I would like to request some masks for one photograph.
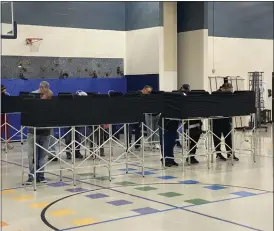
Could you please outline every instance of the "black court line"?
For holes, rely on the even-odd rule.
[[[157,203],[171,207],[171,208],[165,210],[157,211],[156,213],[161,212],[171,211],[174,210],[179,209],[187,211],[186,209],[190,207],[194,207],[199,206],[206,205],[214,203],[243,198],[245,197],[237,197],[214,201],[209,202],[209,203],[197,205],[189,205],[180,207],[165,203],[161,202],[135,195],[122,192],[115,189],[118,188],[135,187],[147,185],[154,185],[163,184],[161,183],[152,183],[150,184],[139,184],[124,186],[120,186],[105,188],[101,188],[95,189],[66,196],[55,201],[51,203],[43,209],[40,216],[43,223],[53,230],[69,230],[94,225],[120,220],[131,218],[139,216],[150,215],[148,214],[140,214],[119,218],[113,219],[95,223],[89,225],[79,226],[63,229],[59,229],[48,222],[45,216],[48,209],[55,204],[62,200],[81,194],[87,193],[91,191],[108,190],[109,190],[128,195],[133,196],[137,198],[147,200],[147,201]],[[269,192],[264,192],[257,194],[253,195],[253,196],[257,196],[262,194],[271,193]],[[247,227],[247,226],[236,223],[235,224],[235,225],[239,225],[243,227]],[[168,184],[172,184],[181,185],[180,183],[166,183]],[[251,227],[251,229],[256,230],[258,229],[256,229]],[[154,213],[150,213],[150,214],[154,214]]]
[[[182,184],[180,183],[167,183],[159,182],[155,183],[137,184],[125,186],[109,187],[105,187],[101,186],[91,183],[79,180],[75,181],[94,186],[99,188],[83,192],[78,193],[61,198],[53,202],[46,207],[45,207],[41,213],[41,219],[48,227],[53,229],[54,230],[60,230],[52,225],[46,220],[45,215],[46,212],[48,208],[60,201],[69,197],[84,193],[91,191],[105,190],[109,190],[135,197],[141,199],[147,200],[151,202],[157,203],[172,207],[171,209],[163,210],[157,212],[161,212],[168,211],[178,209],[183,209],[185,207],[179,207],[165,203],[157,201],[142,197],[137,195],[131,194],[114,189],[117,188],[121,188],[133,186],[138,186],[164,184]],[[273,191],[269,191],[265,190],[239,186],[225,185],[219,184],[215,184],[213,185],[218,185],[230,187],[244,188],[263,192],[263,194],[266,193],[273,193]],[[209,203],[206,204],[209,204],[224,201],[242,198],[244,197],[238,197],[236,198],[231,198],[217,201],[213,201]],[[92,225],[105,223],[111,221],[109,220],[101,222],[95,223]],[[112,220],[119,220],[134,217],[135,215],[133,216],[116,219]],[[74,227],[66,229],[65,230],[75,229],[83,226],[76,226],[78,227]],[[197,184],[204,185],[211,185],[213,184],[209,184],[201,183],[200,182]],[[186,207],[202,206],[200,205],[190,205]],[[249,227],[247,226],[235,223],[235,225],[239,225],[243,227]],[[147,215],[149,214],[139,214],[135,216]],[[8,162],[15,165],[19,165],[18,164],[10,162]],[[59,176],[57,175],[52,173],[48,173],[52,175]],[[73,180],[72,179],[68,177],[63,177],[71,180]],[[253,230],[258,230],[258,229],[250,227]],[[230,221],[222,220],[230,223],[232,222]],[[256,194],[253,196],[262,194],[262,193],[258,194]],[[218,219],[220,218],[214,217],[212,217]]]

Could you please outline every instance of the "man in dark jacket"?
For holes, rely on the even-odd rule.
[[[161,114],[159,122],[159,134],[160,140],[161,152],[162,156],[161,161],[163,164],[163,158],[165,158],[165,166],[170,167],[174,166],[178,166],[174,159],[174,147],[176,143],[177,131],[179,125],[179,121],[177,120],[173,120],[165,119],[164,122],[164,128],[162,124],[162,120],[163,116]]]
[[[213,133],[215,134],[213,137],[214,144],[216,153],[216,158],[224,161],[228,160],[221,154],[221,136],[223,135],[225,142],[225,148],[227,152],[227,157],[230,158],[231,156],[232,150],[232,139],[231,132],[232,118],[223,118],[219,119],[214,119],[213,122]],[[231,92],[233,91],[233,88],[232,84],[228,83],[228,79],[226,77],[224,80],[224,84],[220,87],[218,91],[222,91]],[[239,161],[239,158],[234,155],[233,154],[233,158],[235,161]]]
[[[129,143],[126,145],[130,146],[131,145],[132,137],[132,132],[134,129],[135,133],[135,149],[139,149],[141,145],[141,139],[140,141],[141,133],[141,123],[137,122],[139,123],[134,123],[129,125],[128,129],[129,139]],[[153,88],[151,86],[147,85],[141,90],[133,93],[131,94],[139,95],[137,94],[144,95],[149,94],[151,93]]]

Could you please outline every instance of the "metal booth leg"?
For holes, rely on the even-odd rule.
[[[23,140],[23,127],[21,126],[20,142],[21,146],[21,168],[22,174],[21,178],[22,176],[21,182],[23,186],[24,184],[24,160],[23,162],[24,158],[24,150],[23,143],[24,145]]]
[[[110,124],[109,127],[109,167],[108,165],[109,169],[109,181],[113,180],[112,179],[111,175],[112,171],[111,172],[112,164],[112,124]]]
[[[37,152],[36,141],[37,143],[36,136],[36,127],[34,127],[34,143],[33,141],[34,149],[34,164],[33,168],[34,168],[33,174],[34,174],[33,178],[34,182],[33,183],[34,191],[36,191],[37,187],[37,172],[36,174],[37,168]]]
[[[182,127],[181,142],[182,159],[182,170],[184,173],[185,167],[184,152],[185,141],[184,130],[184,120],[181,121]]]
[[[124,125],[124,140],[126,148],[125,150],[126,154],[126,174],[128,174],[128,148],[129,138],[127,134],[128,130],[127,132],[127,126],[129,125],[125,124]]]
[[[142,148],[142,175],[144,178],[144,144],[145,146],[144,138],[145,140],[144,131],[144,123],[142,122],[141,124],[142,128],[141,133],[142,131],[141,137],[142,135],[141,141],[142,143],[141,142]]]
[[[4,124],[5,138],[5,151],[7,154],[8,150],[8,143],[7,128],[7,115],[5,112],[4,116],[5,120],[4,119]]]
[[[165,129],[164,122],[165,118],[162,118],[162,159],[164,161],[162,161],[164,169],[166,167],[165,164]]]
[[[72,161],[73,167],[72,165],[73,173],[73,185],[76,186],[75,171],[76,171],[75,164],[75,126],[73,126],[71,130],[72,144]]]
[[[62,155],[59,155],[59,159],[60,169],[60,181],[62,181],[63,177],[62,165],[61,156]],[[62,149],[61,144],[61,129],[59,126],[58,130],[59,140],[59,153],[60,153]]]

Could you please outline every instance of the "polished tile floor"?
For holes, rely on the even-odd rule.
[[[21,186],[21,162],[20,145],[16,144],[14,149],[6,154],[2,152],[1,157],[2,203],[1,201],[2,211],[1,225],[4,231],[86,230],[90,231],[119,230],[123,229],[133,231],[151,230],[156,231],[176,231],[180,230],[195,231],[205,230],[216,231],[273,230],[273,168],[272,137],[270,129],[268,133],[260,132],[256,145],[256,163],[253,162],[251,155],[248,151],[241,151],[237,154],[241,159],[233,166],[228,162],[222,162],[216,161],[210,164],[210,169],[207,168],[207,160],[203,157],[199,157],[200,164],[195,166],[187,166],[183,173],[181,166],[163,169],[159,160],[159,152],[146,151],[145,161],[146,170],[144,179],[140,174],[141,169],[137,166],[131,164],[128,175],[125,171],[125,165],[117,165],[113,170],[113,178],[111,182],[107,179],[108,170],[103,167],[97,168],[97,178],[93,177],[91,167],[79,170],[75,187],[73,186],[71,172],[64,172],[63,182],[59,181],[59,171],[46,174],[48,181],[45,185],[39,184],[36,193],[31,186]],[[242,148],[249,146],[247,134],[246,138],[237,138],[237,147]],[[51,170],[58,168],[59,163],[53,162],[47,168]],[[202,139],[199,145],[198,153],[204,152]],[[28,162],[25,154],[22,165],[27,166]]]

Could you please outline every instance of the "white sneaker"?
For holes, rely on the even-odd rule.
[[[10,150],[14,148],[14,146],[10,144],[7,144],[7,148]]]
[[[155,148],[158,149],[160,149],[160,145],[159,144],[155,144]]]

